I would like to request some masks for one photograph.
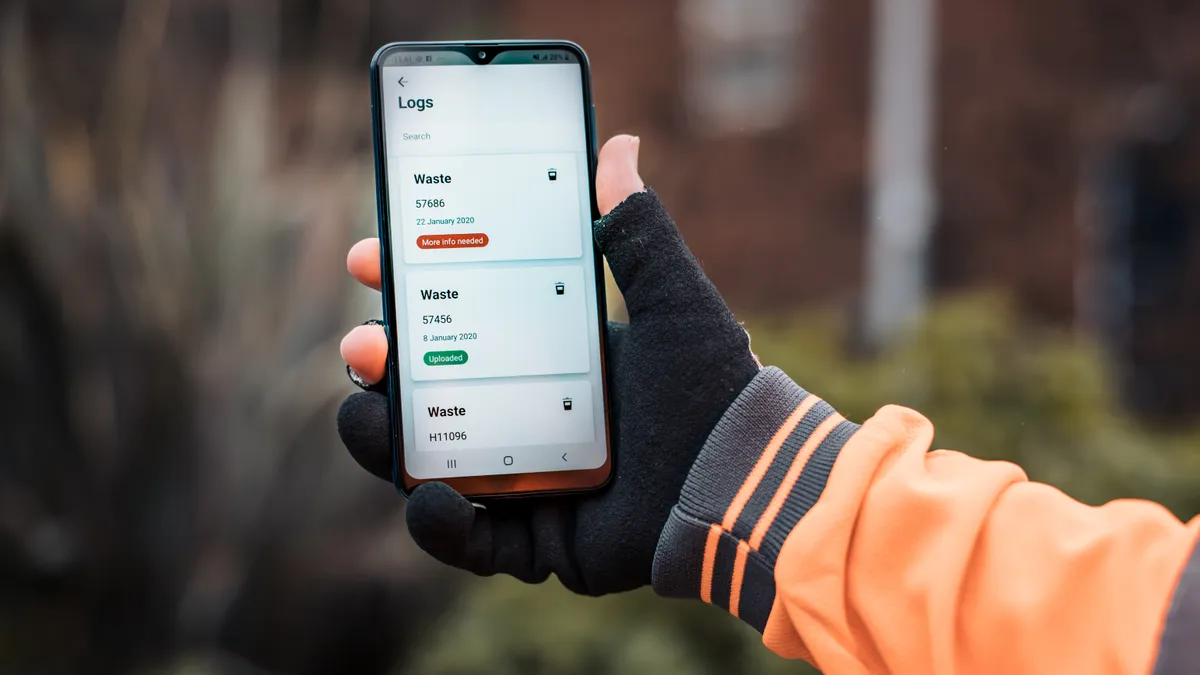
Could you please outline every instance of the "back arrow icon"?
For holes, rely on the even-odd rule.
[[[567,458],[567,453],[564,453],[562,456],[563,462],[568,461]]]
[[[406,83],[404,78],[402,77],[398,80],[398,84],[402,87],[404,87]]]

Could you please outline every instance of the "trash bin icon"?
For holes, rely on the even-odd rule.
[[[564,411],[569,411],[573,409],[573,400],[569,397],[565,397],[562,402]]]
[[[554,168],[550,168],[547,173],[549,181],[557,181],[558,171]]]
[[[563,282],[557,282],[555,285],[556,294],[561,296],[565,294],[565,286]]]

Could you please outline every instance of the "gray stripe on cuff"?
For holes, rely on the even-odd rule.
[[[785,541],[793,529],[815,504],[823,493],[834,464],[842,449],[861,426],[843,419],[820,444],[803,468],[800,476],[764,538],[760,551],[773,567]]]
[[[782,370],[768,366],[762,370],[739,395],[714,428],[691,469],[680,496],[679,505],[688,515],[713,523],[721,523],[728,507],[767,445],[786,419],[809,394],[790,380]]]
[[[1184,571],[1177,584],[1172,603],[1163,628],[1154,675],[1180,675],[1196,673],[1200,659],[1200,546],[1196,546],[1193,551]]]
[[[738,397],[713,430],[692,467],[678,503],[673,509],[658,542],[652,570],[652,586],[659,595],[678,598],[699,598],[706,543],[713,525],[721,522],[729,505],[772,437],[809,394],[795,384],[779,368],[769,367],[763,369]],[[755,556],[749,561],[741,593],[742,612],[757,629],[763,630],[774,596],[774,584],[770,568]],[[727,597],[731,578],[714,579],[713,597]],[[728,539],[736,548],[736,538],[724,532],[721,540]]]
[[[833,407],[824,401],[820,401],[810,409],[792,431],[781,447],[760,483],[743,509],[733,530],[735,536],[748,540],[770,502],[774,497],[795,460],[797,454],[812,434],[822,423],[836,412]]]
[[[653,563],[651,584],[657,594],[664,597],[693,599],[700,598],[702,565],[710,524],[683,514],[677,505],[672,510],[658,543]]]

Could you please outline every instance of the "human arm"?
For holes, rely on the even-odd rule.
[[[653,583],[660,595],[700,598],[726,608],[763,632],[766,645],[784,656],[804,658],[829,673],[1189,673],[1198,655],[1200,589],[1188,582],[1200,569],[1192,560],[1198,521],[1185,525],[1161,506],[1145,501],[1119,500],[1098,508],[1082,505],[1050,486],[1030,481],[1015,464],[977,460],[957,452],[929,450],[934,428],[915,411],[888,406],[860,426],[842,419],[832,408],[772,369],[765,369],[738,398],[700,454],[660,542]]]
[[[1178,583],[1197,532],[1149,502],[1122,501],[1098,508],[1084,506],[1048,486],[1028,481],[1018,467],[930,449],[932,426],[916,412],[888,406],[859,427],[773,368],[759,368],[747,339],[686,248],[656,197],[636,177],[636,147],[614,139],[601,154],[602,205],[609,216],[597,226],[597,241],[610,262],[631,310],[631,324],[612,328],[617,472],[612,485],[600,493],[568,498],[522,500],[480,512],[444,485],[421,486],[407,508],[410,531],[419,545],[443,562],[486,575],[502,573],[535,583],[554,575],[574,591],[594,595],[650,585],[665,596],[698,598],[725,608],[763,632],[766,645],[785,656],[806,658],[830,673],[1147,672],[1156,663],[1168,669],[1200,636],[1188,614],[1200,611],[1192,585]],[[358,394],[344,407],[339,426],[353,456],[383,478],[390,476],[386,398],[377,392]],[[387,346],[378,327],[358,328],[343,346],[348,363],[372,382],[382,377]],[[349,263],[357,278],[378,288],[378,249],[367,243]],[[1178,609],[1162,627],[1172,601]]]

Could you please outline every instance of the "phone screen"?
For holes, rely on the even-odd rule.
[[[583,60],[569,49],[494,50],[484,63],[463,51],[398,50],[379,59],[377,87],[386,205],[384,246],[388,246],[393,309],[388,320],[397,359],[392,402],[397,405],[405,482],[458,477],[591,470],[606,465],[608,450],[601,334],[602,271],[592,235],[590,102]]]

